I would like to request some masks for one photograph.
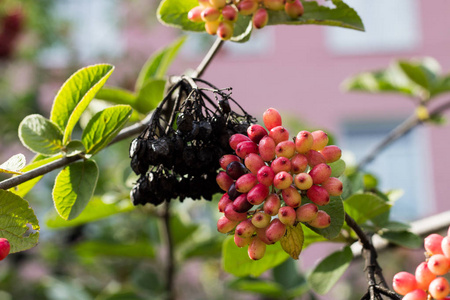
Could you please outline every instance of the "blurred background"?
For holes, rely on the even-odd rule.
[[[311,129],[321,128],[333,135],[335,143],[342,148],[348,165],[355,164],[389,132],[414,112],[417,103],[405,97],[387,94],[370,94],[344,92],[341,87],[344,80],[358,72],[385,68],[395,59],[431,56],[441,64],[443,73],[450,73],[450,38],[449,1],[437,0],[431,5],[424,0],[371,1],[347,0],[348,4],[359,13],[366,27],[366,33],[347,29],[315,26],[279,26],[266,28],[253,34],[251,40],[244,44],[226,43],[202,77],[220,87],[232,87],[234,98],[250,113],[260,120],[265,108],[272,107],[278,109],[289,124],[291,135],[304,128]],[[116,69],[107,84],[132,90],[140,69],[150,55],[160,48],[169,44],[182,34],[179,30],[161,25],[156,18],[157,1],[129,0],[0,0],[0,162],[15,154],[24,153],[30,161],[33,155],[20,144],[17,134],[18,123],[28,114],[39,113],[48,117],[53,99],[59,88],[72,73],[83,66],[103,62],[115,65]],[[12,255],[0,263],[0,299],[164,299],[163,282],[164,250],[156,210],[150,207],[130,208],[128,193],[133,179],[129,165],[128,140],[113,146],[95,157],[101,169],[96,193],[98,201],[122,204],[124,212],[91,224],[68,227],[51,221],[55,219],[51,195],[52,183],[56,173],[49,173],[25,198],[36,211],[41,225],[41,237],[39,245],[29,251]],[[423,126],[414,130],[385,150],[365,169],[376,177],[381,190],[401,189],[404,195],[395,203],[392,215],[395,220],[412,221],[450,209],[449,195],[450,132],[446,126]],[[224,238],[215,232],[215,223],[218,216],[215,203],[187,200],[182,204],[174,205],[173,225],[177,234],[177,266],[176,285],[178,299],[285,299],[270,293],[242,292],[238,280],[220,270],[220,245]],[[262,276],[268,280],[290,270],[298,275],[297,282],[287,282],[290,288],[304,288],[295,299],[358,299],[364,293],[365,285],[361,262],[355,262],[345,278],[326,296],[316,296],[304,287],[304,275],[321,257],[337,248],[327,242],[307,248],[297,263],[291,260]],[[179,75],[190,69],[195,69],[215,39],[204,34],[191,33],[170,70],[170,74]],[[423,259],[422,250],[389,249],[381,254],[381,265],[385,266],[386,278],[401,270],[409,271]],[[433,103],[437,106],[449,96],[443,95]],[[103,104],[99,101],[92,106]]]

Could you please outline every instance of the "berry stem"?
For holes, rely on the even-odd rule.
[[[224,41],[219,38],[218,37],[206,55],[200,63],[199,65],[192,76],[193,77],[201,77],[208,66],[212,60],[218,52],[223,44]]]

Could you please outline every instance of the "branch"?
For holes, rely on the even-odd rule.
[[[165,238],[167,246],[167,254],[166,277],[166,289],[167,293],[166,300],[171,300],[176,299],[173,286],[174,284],[174,246],[172,237],[172,233],[170,223],[170,202],[165,202],[164,211],[162,216]]]
[[[219,38],[218,37],[210,49],[197,68],[192,76],[193,77],[201,77],[206,69],[209,65],[212,60],[218,52],[223,44],[224,41]]]

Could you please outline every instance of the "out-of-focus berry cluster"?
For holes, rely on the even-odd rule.
[[[234,25],[240,15],[245,16],[252,16],[252,22],[255,29],[260,29],[267,25],[269,19],[269,15],[267,10],[278,11],[284,10],[287,15],[293,19],[299,18],[303,14],[304,10],[302,3],[298,0],[199,0],[199,6],[195,7],[188,12],[188,19],[194,22],[205,22],[205,31],[212,35],[216,35],[223,40],[229,40],[233,35]]]
[[[250,123],[254,121],[244,110],[240,115],[230,108],[230,101],[234,101],[226,93],[215,90],[214,94],[218,101],[218,105],[201,89],[192,87],[188,84],[181,84],[177,90],[179,94],[176,98],[172,112],[169,117],[163,115],[163,107],[169,103],[170,93],[153,114],[151,122],[146,130],[137,138],[132,141],[130,148],[131,167],[140,177],[131,192],[131,197],[134,205],[150,203],[157,205],[163,202],[178,198],[182,201],[186,197],[194,199],[203,199],[211,200],[212,195],[220,191],[215,181],[217,171],[219,167],[219,157],[232,150],[227,143],[232,134],[245,132]],[[180,99],[183,95],[188,97],[180,104]]]
[[[278,241],[285,235],[287,226],[293,226],[302,221],[316,228],[327,228],[331,222],[330,216],[320,208],[328,204],[331,196],[341,196],[343,186],[340,180],[331,176],[332,170],[328,164],[340,160],[341,150],[336,146],[328,146],[328,135],[321,130],[312,132],[304,131],[299,132],[292,142],[289,138],[289,131],[283,127],[280,113],[271,107],[263,115],[263,121],[267,131],[262,125],[250,125],[247,130],[247,135],[237,134],[231,136],[229,143],[235,154],[224,155],[220,160],[220,165],[223,170],[218,174],[216,179],[221,189],[226,192],[220,200],[218,205],[219,211],[225,213],[217,222],[218,231],[222,233],[234,233],[234,241],[239,248],[249,245],[248,252],[250,258],[256,260],[264,256],[266,244],[272,244]],[[306,197],[311,201],[302,205],[302,198],[306,203]]]
[[[393,279],[393,288],[399,295],[404,295],[403,300],[432,300],[449,299],[450,287],[448,280],[444,276],[450,272],[450,227],[446,237],[436,234],[431,234],[424,239],[424,245],[426,252],[426,260],[417,266],[414,274],[406,272],[400,272],[395,275]]]

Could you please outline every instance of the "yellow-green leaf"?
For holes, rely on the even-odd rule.
[[[20,171],[25,165],[26,163],[26,159],[24,155],[22,154],[16,154],[7,160],[7,161],[0,165],[0,172],[19,175],[22,174]]]
[[[280,242],[283,250],[287,253],[294,259],[298,259],[300,254],[302,250],[304,240],[304,236],[301,223],[299,223],[295,226],[287,226],[286,234],[281,238]]]

